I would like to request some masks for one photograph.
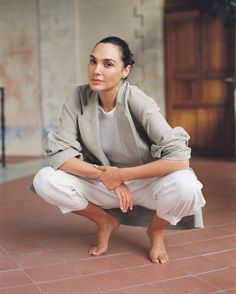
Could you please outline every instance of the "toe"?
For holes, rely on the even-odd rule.
[[[95,247],[91,248],[89,251],[89,255],[96,255],[97,248]]]
[[[98,247],[94,247],[89,250],[89,255],[96,256],[98,256],[104,253],[105,252],[106,252],[105,248],[104,250],[100,248],[100,250]]]
[[[159,256],[159,259],[160,263],[163,263],[161,264],[166,263],[168,262],[168,256],[165,254],[163,254]]]
[[[149,257],[150,257],[150,259],[152,262],[158,264],[156,263],[160,263],[163,264],[168,262],[169,260],[168,255],[165,253],[157,255],[159,254],[155,254],[151,253]]]
[[[151,262],[155,263],[159,263],[159,261],[158,256],[151,254],[150,253],[150,257],[149,255]]]

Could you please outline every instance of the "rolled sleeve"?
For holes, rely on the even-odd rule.
[[[157,143],[152,144],[151,149],[151,153],[153,157],[158,158],[163,158],[173,160],[186,160],[190,158],[191,156],[191,148],[188,147],[188,141],[190,137],[186,131],[182,128],[180,127],[176,127],[172,129],[171,129],[162,135],[160,139]]]
[[[57,152],[57,153],[50,157],[49,158],[50,165],[55,169],[55,170],[60,168],[61,165],[69,159],[75,157],[79,157],[80,159],[84,159],[83,158],[82,154],[78,152],[74,149],[68,149],[66,150]]]
[[[47,155],[48,156],[50,165],[55,169],[57,169],[66,161],[71,158],[76,157],[77,157],[83,160],[82,149],[80,143],[77,141],[69,142],[65,141],[65,138],[60,138],[56,133],[52,132],[50,132],[47,137],[44,141],[44,148]]]

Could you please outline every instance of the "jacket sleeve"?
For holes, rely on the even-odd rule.
[[[51,166],[55,169],[57,169],[67,160],[74,157],[79,157],[83,160],[82,152],[82,148],[80,143],[78,140],[78,122],[77,118],[80,110],[79,95],[76,87],[71,94],[67,97],[65,102],[63,106],[58,126],[56,130],[50,131],[47,137],[44,141],[44,148],[46,153],[49,158]]]
[[[185,160],[191,158],[191,150],[188,146],[188,142],[190,138],[188,134],[182,127],[178,127],[172,128],[167,122],[160,112],[160,109],[152,98],[149,97],[136,87],[133,87],[130,92],[130,96],[128,100],[129,106],[132,114],[135,118],[142,126],[151,142],[151,156],[158,159],[163,158],[173,160]]]

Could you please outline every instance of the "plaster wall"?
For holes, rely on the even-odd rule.
[[[1,44],[0,49],[0,86],[5,87],[6,136],[6,150],[7,154],[25,154],[30,155],[42,153],[42,144],[41,127],[42,129],[40,98],[39,93],[39,74],[38,51],[38,30],[37,7],[37,1],[31,0],[25,0],[21,1],[15,0],[0,0],[0,40]]]
[[[50,129],[54,128],[57,123],[61,108],[67,94],[76,84],[76,56],[77,52],[76,45],[76,0],[39,0],[39,30],[40,34],[39,38],[40,58],[41,101],[42,106],[43,128],[43,137],[47,134]]]

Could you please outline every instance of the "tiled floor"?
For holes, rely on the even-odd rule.
[[[101,257],[90,257],[87,253],[88,248],[95,243],[95,226],[87,220],[72,214],[63,215],[55,208],[45,203],[35,195],[26,190],[26,186],[32,181],[32,176],[17,179],[0,184],[0,203],[1,207],[0,224],[1,231],[0,240],[0,293],[28,293],[44,293],[63,294],[70,293],[83,294],[102,293],[125,294],[150,294],[218,293],[236,293],[236,164],[232,161],[194,159],[191,163],[204,185],[204,193],[207,200],[207,205],[204,209],[205,230],[166,231],[166,243],[171,261],[164,265],[150,263],[147,256],[148,248],[148,240],[143,228],[122,226],[112,237],[109,252]],[[26,174],[18,170],[18,176]]]

